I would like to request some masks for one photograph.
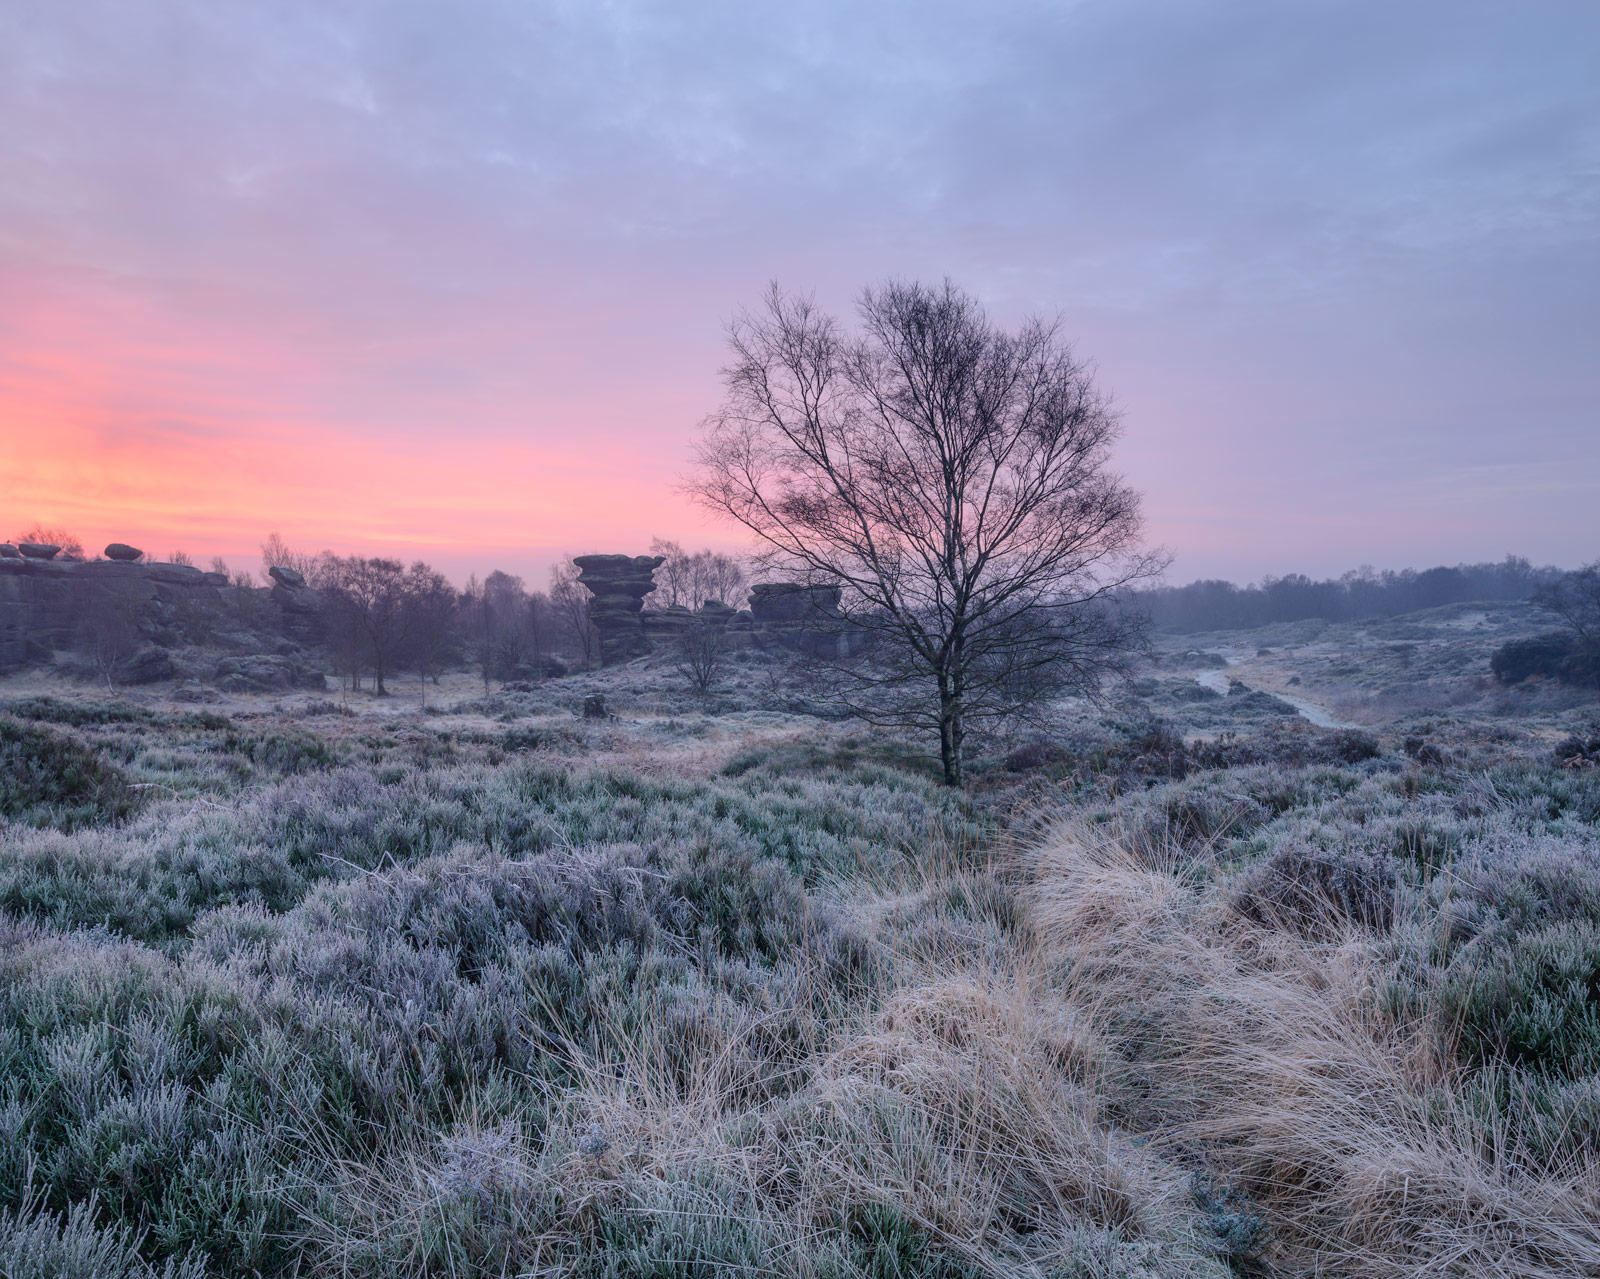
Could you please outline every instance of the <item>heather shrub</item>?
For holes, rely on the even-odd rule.
[[[101,1227],[95,1223],[98,1205],[92,1200],[76,1204],[63,1215],[40,1211],[35,1200],[28,1200],[14,1210],[0,1212],[0,1275],[8,1279],[202,1279],[205,1270],[197,1260],[170,1260],[160,1267],[148,1265],[139,1251],[147,1232],[119,1223]]]
[[[1443,1020],[1458,1027],[1461,1050],[1468,1059],[1477,1063],[1506,1062],[1532,1071],[1572,1079],[1600,1074],[1600,922],[1576,918],[1518,932],[1494,948],[1456,961],[1441,987]]]
[[[1385,857],[1344,850],[1332,851],[1293,845],[1281,848],[1238,878],[1231,903],[1236,911],[1255,922],[1288,931],[1311,940],[1334,940],[1352,927],[1388,931],[1394,921],[1399,883],[1392,863]]]
[[[95,751],[65,735],[0,716],[0,817],[32,825],[51,825],[67,832],[88,825],[118,821],[129,816],[140,806],[141,797],[120,770],[103,760]]]
[[[1574,647],[1573,638],[1564,632],[1553,632],[1532,638],[1509,641],[1496,650],[1491,658],[1490,667],[1495,678],[1502,684],[1516,684],[1535,676],[1557,678],[1563,674],[1563,667]]]

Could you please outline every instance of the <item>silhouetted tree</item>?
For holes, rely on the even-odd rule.
[[[1537,606],[1557,615],[1576,639],[1600,643],[1600,560],[1592,563],[1542,586],[1534,593],[1533,601]]]
[[[408,570],[404,584],[403,624],[404,644],[419,674],[422,704],[426,705],[426,682],[431,677],[437,682],[438,675],[449,654],[452,635],[452,624],[458,604],[458,595],[444,575],[417,561]]]
[[[714,686],[722,671],[727,648],[725,625],[719,625],[700,617],[674,640],[674,651],[677,668],[695,690],[704,695]]]
[[[297,571],[313,586],[319,584],[317,580],[326,560],[333,558],[329,551],[313,554],[296,551],[289,547],[275,530],[261,543],[262,571],[262,580],[271,585],[269,570],[273,567],[285,567]]]
[[[664,562],[654,571],[657,588],[650,597],[650,607],[659,611],[675,605],[696,611],[709,601],[720,601],[738,609],[742,602],[740,598],[746,579],[743,567],[735,557],[705,549],[690,555],[677,542],[656,538],[651,543],[650,554],[664,556]]]
[[[60,527],[48,527],[37,521],[35,524],[19,533],[11,540],[16,543],[28,542],[58,546],[60,557],[70,559],[79,559],[84,557],[84,551],[81,541],[67,529]]]
[[[398,561],[381,558],[324,556],[319,563],[319,588],[325,597],[332,647],[347,660],[359,686],[359,673],[363,663],[373,671],[376,695],[387,695],[386,677],[414,655],[423,625],[433,625],[435,607],[443,608],[441,600],[434,600],[426,607],[419,607],[418,600],[441,591],[442,577],[420,561],[407,570]],[[438,642],[438,635],[429,635],[428,643]]]
[[[1107,467],[1118,419],[1052,323],[1031,319],[1010,333],[995,327],[974,299],[947,282],[941,287],[899,282],[864,291],[858,307],[862,331],[851,336],[809,300],[770,290],[763,315],[741,314],[730,327],[725,402],[708,421],[691,490],[701,503],[747,528],[765,547],[759,561],[766,573],[843,586],[840,632],[869,638],[865,656],[839,666],[841,698],[848,708],[880,722],[925,725],[937,731],[945,781],[961,782],[964,742],[972,724],[1014,714],[1055,691],[1095,688],[1107,671],[1122,669],[1140,628],[1135,613],[1103,607],[1115,594],[1158,571],[1160,561],[1139,551],[1139,500]]]
[[[551,567],[549,598],[551,612],[561,630],[580,653],[585,669],[593,665],[598,646],[598,635],[589,614],[590,591],[578,582],[578,570],[570,555]]]

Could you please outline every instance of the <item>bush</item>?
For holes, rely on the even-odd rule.
[[[32,825],[51,825],[68,832],[79,827],[124,819],[140,807],[140,796],[118,769],[104,761],[96,752],[65,735],[0,716],[0,816]]]
[[[1386,932],[1393,924],[1398,881],[1392,862],[1381,856],[1292,846],[1281,849],[1243,875],[1233,899],[1234,908],[1246,917],[1270,927],[1282,928],[1312,940],[1331,940],[1352,926]]]
[[[1444,988],[1446,1019],[1459,1022],[1461,1047],[1467,1059],[1478,1063],[1507,1062],[1538,1073],[1575,1080],[1600,1072],[1600,927],[1590,920],[1570,920],[1515,935],[1508,944],[1489,951],[1478,964],[1458,964]]]
[[[1510,641],[1498,648],[1491,657],[1490,668],[1496,680],[1505,685],[1513,685],[1535,676],[1558,678],[1562,676],[1563,665],[1573,653],[1574,644],[1570,636],[1561,632],[1552,632],[1528,639]]]

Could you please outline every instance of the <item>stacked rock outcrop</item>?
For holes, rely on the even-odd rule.
[[[728,647],[779,647],[820,657],[843,657],[858,650],[864,642],[864,634],[839,611],[843,588],[837,585],[812,585],[796,583],[765,583],[751,589],[749,610],[736,610],[719,600],[708,601],[696,612],[677,604],[645,613],[642,602],[655,588],[653,573],[664,557],[609,554],[576,557],[579,581],[591,591],[590,617],[600,636],[602,665],[612,665],[641,654],[655,646],[669,644],[702,626],[720,630]]]
[[[281,611],[283,634],[301,643],[312,644],[318,643],[326,637],[326,626],[322,596],[307,583],[300,571],[284,566],[273,566],[267,571],[274,584],[271,591],[271,598]]]
[[[107,545],[104,550],[105,557],[113,561],[126,562],[137,562],[143,558],[144,552],[128,544],[114,542]]]
[[[233,598],[251,589],[231,586],[226,575],[181,564],[140,562],[124,554],[93,561],[65,560],[28,551],[28,543],[10,555],[0,553],[0,675],[81,644],[87,632],[114,619],[131,630],[130,642],[143,646],[124,663],[121,678],[126,682],[172,678],[173,666],[165,650],[192,637],[209,635],[240,614],[242,602]],[[322,637],[321,598],[301,580],[298,586],[274,587],[268,608],[263,600],[251,608],[257,629],[308,644]],[[108,549],[137,550],[114,542]]]
[[[844,657],[857,650],[863,641],[862,635],[840,612],[842,589],[839,585],[809,585],[797,583],[763,583],[753,587],[750,596],[752,627],[757,643],[763,646],[774,645],[819,657]]]
[[[598,554],[575,557],[573,562],[579,569],[579,580],[592,594],[589,609],[590,618],[599,635],[602,665],[611,665],[644,652],[648,646],[641,618],[644,597],[655,590],[653,572],[664,560],[664,556],[630,556],[618,554]]]

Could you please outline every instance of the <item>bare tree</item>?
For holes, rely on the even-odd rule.
[[[408,570],[404,584],[403,629],[405,647],[419,674],[422,705],[426,707],[426,685],[430,676],[437,683],[439,673],[450,655],[453,620],[458,606],[457,593],[442,573],[419,561]]]
[[[704,695],[710,691],[722,673],[726,651],[726,627],[701,618],[685,629],[675,640],[676,667],[695,690]]]
[[[1140,552],[1139,497],[1106,468],[1119,421],[1085,365],[1060,338],[1059,323],[1030,319],[1010,333],[994,326],[976,300],[946,281],[941,287],[895,282],[862,292],[859,333],[850,334],[809,299],[770,289],[763,314],[742,313],[730,326],[725,403],[707,421],[689,491],[706,507],[737,522],[760,539],[764,572],[842,588],[838,630],[866,637],[865,655],[836,667],[843,704],[871,720],[936,729],[945,781],[960,784],[964,742],[972,726],[1014,714],[1057,691],[1095,689],[1108,671],[1121,669],[1140,629],[1134,612],[1106,607],[1125,588],[1160,571],[1161,557]]]
[[[139,646],[141,638],[137,620],[138,606],[133,598],[113,589],[90,591],[79,618],[78,631],[79,644],[90,660],[109,691]]]
[[[654,574],[656,589],[651,596],[651,606],[657,610],[672,607],[688,607],[687,600],[689,592],[689,556],[678,542],[657,537],[652,540],[648,553],[664,557]]]
[[[1534,604],[1560,617],[1577,641],[1600,645],[1600,561],[1595,561],[1537,589],[1532,598]]]
[[[262,569],[262,580],[271,585],[269,570],[274,567],[286,567],[300,573],[308,583],[315,585],[327,559],[331,557],[331,552],[323,551],[320,555],[296,551],[289,547],[275,530],[261,543]]]
[[[326,601],[332,647],[349,662],[358,687],[361,662],[371,666],[377,696],[387,695],[386,678],[411,656],[419,615],[411,601],[418,583],[440,577],[420,561],[407,572],[399,561],[380,558],[326,556],[320,563],[320,588]]]
[[[735,557],[709,550],[689,554],[678,543],[657,537],[651,543],[650,554],[664,556],[664,562],[655,570],[656,590],[651,597],[651,607],[660,610],[679,605],[694,612],[710,601],[719,601],[737,608],[746,579],[743,567]]]
[[[27,542],[57,546],[61,557],[65,559],[81,559],[85,554],[80,540],[67,529],[60,527],[46,527],[40,521],[11,538],[13,542],[18,544]]]
[[[578,582],[578,569],[569,556],[552,566],[550,574],[549,604],[559,626],[568,636],[580,652],[586,669],[592,666],[598,649],[598,636],[589,613],[590,591]]]

